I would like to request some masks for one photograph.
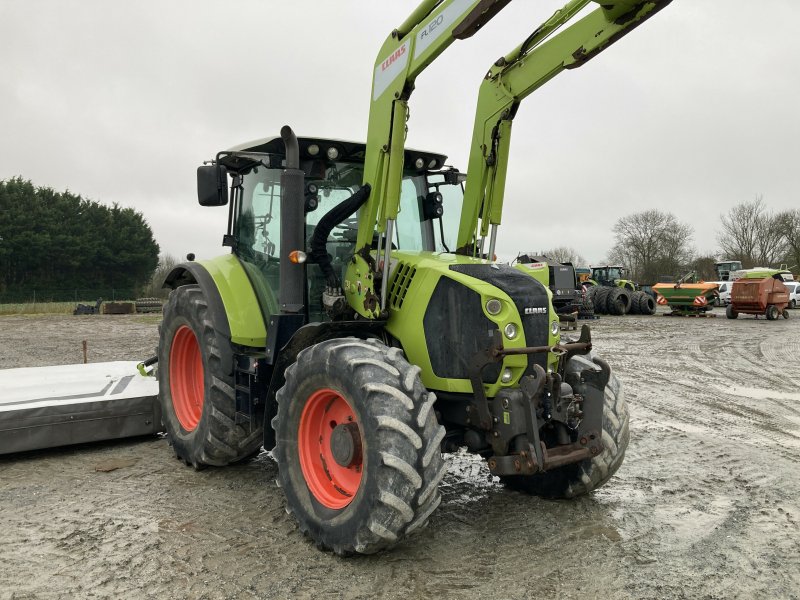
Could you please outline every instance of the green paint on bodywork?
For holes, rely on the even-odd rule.
[[[538,262],[536,263],[526,263],[528,264],[518,263],[514,265],[516,269],[532,277],[544,285],[544,287],[549,289],[549,269],[547,263]]]
[[[505,348],[521,348],[526,346],[521,319],[515,304],[509,296],[491,284],[451,270],[449,266],[460,264],[491,264],[489,261],[451,254],[434,253],[427,251],[394,251],[391,259],[413,267],[417,270],[405,294],[409,300],[399,309],[390,304],[387,331],[399,340],[408,359],[411,363],[420,367],[422,383],[429,389],[457,393],[472,393],[472,387],[469,379],[450,379],[437,377],[432,368],[423,326],[424,316],[435,288],[441,277],[447,277],[478,293],[486,318],[497,324],[501,332],[509,322],[517,325],[518,335],[512,340],[502,337]],[[527,366],[527,357],[522,355],[504,357],[503,367],[512,369],[513,377],[509,383],[504,384],[499,381],[484,386],[488,397],[494,397],[503,387],[516,387]],[[489,315],[486,311],[486,302],[493,297],[501,302],[502,308],[498,315]],[[548,357],[548,367],[554,368],[559,358],[551,353]],[[549,334],[548,344],[553,345],[560,341],[560,332],[555,336]],[[549,322],[558,320],[550,302],[549,311]],[[442,344],[443,339],[431,340],[432,345]],[[392,278],[398,266],[392,265]],[[548,289],[548,298],[552,297]]]
[[[208,271],[216,285],[223,302],[229,323],[232,342],[241,345],[262,348],[266,346],[266,330],[264,318],[258,298],[243,265],[235,255],[229,254],[209,260],[196,261]],[[269,306],[271,293],[268,289],[269,294],[265,299],[265,306]],[[263,281],[263,277],[254,277],[254,281]]]

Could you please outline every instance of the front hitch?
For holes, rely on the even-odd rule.
[[[550,346],[504,349],[499,331],[492,331],[489,348],[473,357],[470,379],[473,387],[473,400],[467,409],[472,424],[484,430],[494,454],[487,462],[493,475],[529,475],[557,468],[596,456],[603,450],[601,438],[604,390],[611,371],[606,362],[597,359],[575,377],[572,369],[566,369],[570,358],[580,354],[588,354],[592,346],[589,328],[584,325],[578,342]],[[481,376],[482,369],[508,355],[531,354],[540,352],[554,352],[561,357],[559,372],[546,373],[540,365],[533,365],[533,374],[524,376],[518,388],[505,388],[490,402],[486,397]],[[548,446],[540,435],[540,430],[548,423],[558,428],[560,440]],[[568,372],[576,388],[562,381],[561,372]]]

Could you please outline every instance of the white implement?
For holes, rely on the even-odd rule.
[[[135,361],[113,362],[10,369],[0,370],[0,454],[97,441],[152,434],[162,431],[160,407],[158,401],[158,384],[155,377],[140,375]]]

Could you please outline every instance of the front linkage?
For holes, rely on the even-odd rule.
[[[570,360],[573,356],[588,354],[592,348],[590,329],[584,324],[578,342],[547,346],[503,349],[500,331],[493,331],[488,348],[473,357],[470,378],[474,392],[474,399],[467,409],[469,423],[483,430],[494,454],[488,461],[489,470],[496,476],[529,475],[550,470],[597,456],[603,449],[601,440],[604,392],[610,377],[610,367],[603,361],[596,358],[597,369],[580,369],[572,366]],[[485,395],[481,374],[485,367],[510,355],[542,353],[553,352],[560,356],[558,370],[548,374],[538,365],[533,365],[534,374],[522,377],[518,388],[501,390],[491,401]],[[550,425],[555,425],[556,438],[549,447],[541,438],[540,431]]]

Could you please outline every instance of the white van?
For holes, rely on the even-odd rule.
[[[789,293],[789,308],[797,308],[800,303],[800,282],[784,282],[784,284],[787,289]]]
[[[726,306],[731,303],[731,292],[733,281],[722,281],[718,283],[718,297],[716,301],[717,306]]]

